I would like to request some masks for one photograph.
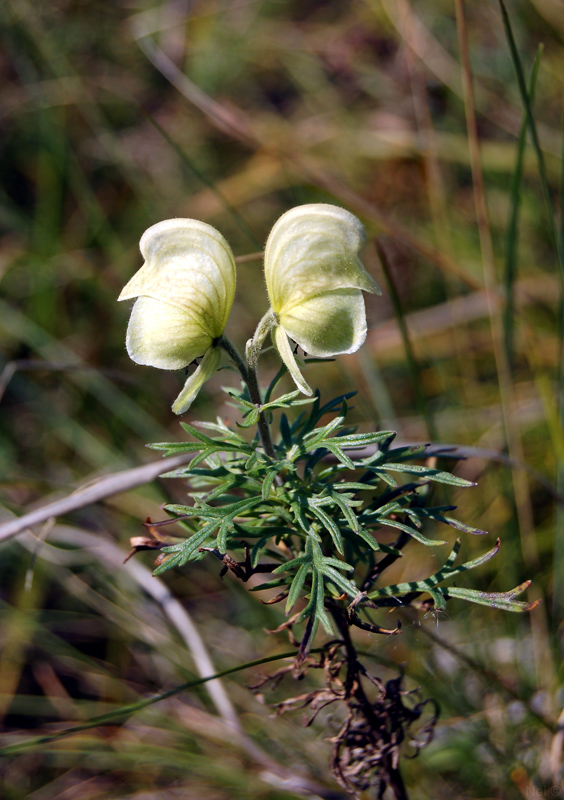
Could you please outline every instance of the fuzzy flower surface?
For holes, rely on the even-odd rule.
[[[144,233],[140,241],[140,250],[146,262],[123,289],[118,300],[137,299],[132,309],[126,336],[126,350],[134,362],[167,370],[182,369],[203,355],[201,363],[187,381],[171,409],[177,414],[182,414],[188,409],[203,384],[219,367],[221,353],[216,343],[222,335],[232,306],[236,285],[236,268],[232,251],[223,236],[212,226],[193,219],[173,219],[156,223]]]
[[[357,351],[365,340],[367,329],[363,291],[380,294],[380,289],[361,263],[358,254],[366,240],[363,224],[351,213],[339,207],[327,204],[309,204],[294,208],[282,215],[274,226],[267,240],[264,259],[265,278],[272,309],[277,322],[273,335],[278,351],[299,389],[306,394],[312,394],[312,390],[304,380],[293,352],[289,337],[310,355],[323,358]]]

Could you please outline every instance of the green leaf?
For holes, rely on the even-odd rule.
[[[269,541],[272,537],[272,533],[267,533],[257,540],[253,547],[251,551],[251,565],[254,569],[259,562],[261,552],[265,546]],[[236,525],[235,528],[239,533],[240,526]],[[257,525],[257,532],[262,532],[260,528]]]
[[[498,552],[500,547],[500,540],[498,539],[494,548],[482,555],[457,567],[453,566],[460,549],[460,540],[456,542],[443,567],[436,573],[422,580],[402,583],[377,589],[367,596],[372,599],[387,596],[397,597],[415,592],[420,593],[426,592],[434,595],[435,588],[441,582],[457,574],[477,567],[486,562]],[[449,596],[449,591],[452,596],[466,597],[459,593],[473,590],[443,589],[435,590],[440,592],[445,599]],[[502,597],[508,598],[512,593],[505,593],[501,595],[495,592],[492,596],[496,598]],[[520,586],[512,592],[517,595],[522,590]],[[475,594],[486,597],[490,595],[478,592]]]
[[[310,504],[311,511],[321,522],[330,535],[337,551],[342,554],[344,553],[343,541],[340,530],[336,522],[320,507]]]
[[[260,414],[259,410],[257,408],[253,407],[243,416],[244,422],[236,422],[237,427],[245,429],[251,427],[256,424],[259,418]]]
[[[306,397],[305,399],[299,389],[286,394],[279,397],[274,400],[266,402],[261,407],[261,411],[268,409],[285,408],[303,405],[314,401],[314,397]]]
[[[261,493],[262,499],[266,501],[270,495],[271,490],[274,482],[278,473],[278,468],[270,468],[267,472],[264,478],[262,485]]]
[[[285,611],[286,615],[288,615],[298,600],[307,576],[311,568],[311,562],[308,561],[301,564],[294,577],[291,584],[286,604]]]
[[[393,554],[399,557],[403,555],[401,551],[391,546],[380,543],[363,527],[361,526],[357,534],[375,551],[381,551],[387,553]]]
[[[277,589],[281,587],[285,587],[287,584],[286,578],[278,578],[259,584],[249,587],[248,591],[255,592],[271,589]]]
[[[328,565],[325,564],[317,569],[328,579],[334,583],[341,591],[346,593],[350,597],[354,599],[359,593],[358,587],[351,581],[342,575],[335,569]]]
[[[241,392],[232,388],[226,387],[221,387],[230,397],[234,399],[239,406],[250,409],[254,409],[255,407],[254,403],[251,402],[250,399]]]
[[[168,504],[164,506],[164,510],[169,512],[175,514],[182,516],[201,516],[201,508],[194,506],[188,506],[177,504]]]
[[[259,454],[257,450],[254,450],[246,461],[245,464],[245,471],[251,471],[259,459]]]
[[[470,602],[503,610],[520,613],[530,611],[538,605],[539,600],[530,602],[518,601],[512,599],[517,595],[525,591],[530,585],[530,580],[505,593],[485,592],[481,592],[477,590],[454,587],[442,588],[438,589],[445,599],[456,598],[462,599]]]
[[[436,482],[442,483],[459,487],[471,487],[476,485],[475,483],[453,475],[450,473],[427,467],[415,465],[409,465],[398,463],[392,463],[386,462],[377,468],[369,467],[365,467],[369,470],[373,469],[378,471],[382,470],[398,471],[407,474],[418,475]]]
[[[374,468],[370,470],[388,485],[394,489],[399,487],[399,485],[392,476],[389,476],[383,468]]]
[[[395,528],[401,530],[425,546],[432,546],[443,545],[447,543],[446,541],[438,539],[432,540],[426,537],[415,528],[404,524],[396,520],[392,520],[388,518],[383,518],[380,523],[383,526]]]
[[[222,520],[216,535],[216,546],[221,554],[225,554],[227,550],[227,541],[229,533],[233,530],[234,525],[232,519],[228,518]]]
[[[403,458],[403,457],[408,458],[414,457],[424,453],[429,446],[428,442],[423,444],[403,446],[392,449],[388,449],[385,451],[386,457]]]
[[[446,524],[460,531],[474,535],[487,535],[487,531],[480,529],[478,529],[449,516],[437,515],[433,515],[433,519]]]
[[[198,555],[198,549],[208,543],[219,523],[216,520],[204,526],[200,531],[182,543],[169,547],[163,548],[162,552],[175,554],[173,558],[166,560],[155,569],[153,575],[159,575],[176,566],[181,567]]]
[[[368,484],[364,483],[354,482],[340,482],[334,485],[337,490],[346,489],[361,491],[373,490],[373,487]]]
[[[206,448],[193,458],[191,463],[194,468],[207,459],[212,456],[214,452],[217,452],[217,449],[210,448]]]
[[[315,597],[315,618],[320,621],[326,632],[330,635],[334,635],[334,629],[325,609],[325,592],[324,581],[321,573],[317,570],[313,572],[312,598]]]
[[[317,564],[324,567],[325,565],[330,566],[349,572],[354,572],[354,567],[346,562],[330,556],[323,556],[322,551],[318,548],[318,557],[316,561]]]
[[[350,448],[360,448],[381,442],[389,438],[391,436],[396,434],[392,431],[382,431],[378,432],[356,433],[332,437],[337,440],[340,446]]]
[[[212,439],[199,431],[191,425],[182,421],[180,424],[183,429],[194,438],[208,445],[212,445],[212,446],[216,444],[216,440]]]
[[[312,529],[310,524],[305,515],[303,505],[302,507],[303,499],[296,492],[291,502],[291,507],[296,521],[306,534],[310,534]]]
[[[491,550],[480,556],[470,561],[466,562],[460,567],[456,568],[456,572],[466,570],[473,569],[485,563],[497,554],[501,546],[501,540],[498,538],[495,545]]]
[[[426,590],[431,597],[434,603],[435,608],[439,610],[444,610],[446,607],[445,597],[442,594],[440,589],[432,588],[428,587]]]
[[[312,558],[306,552],[300,556],[293,559],[275,568],[273,572],[277,574],[278,573],[290,571],[295,567],[298,567],[305,563],[312,564]]]
[[[338,507],[339,507],[348,523],[354,532],[358,533],[360,529],[360,525],[356,516],[350,507],[350,503],[347,503],[345,498],[336,491],[331,490],[330,495]]]
[[[238,486],[240,482],[237,477],[233,476],[232,478],[228,478],[223,482],[218,485],[215,489],[205,494],[205,502],[207,503],[229,492],[231,488]]]
[[[286,448],[292,448],[292,437],[290,428],[286,414],[282,414],[280,420],[280,431],[283,443]]]
[[[340,427],[341,427],[345,417],[339,416],[335,418],[325,426],[320,428],[315,429],[304,437],[304,444],[309,450],[318,445],[329,437],[331,433]]]
[[[340,447],[331,440],[329,440],[324,442],[324,447],[335,455],[336,458],[346,467],[350,469],[354,469],[354,464],[352,460],[346,455]]]
[[[202,446],[197,443],[191,442],[175,442],[171,443],[151,443],[146,445],[149,449],[166,451],[167,454],[187,452],[196,452],[202,449]]]
[[[264,399],[265,399],[265,403],[268,403],[277,385],[287,372],[287,368],[283,361],[278,371],[272,380],[266,391]],[[319,392],[316,393],[319,394]]]
[[[458,538],[455,543],[454,546],[445,563],[443,569],[449,569],[453,566],[456,559],[460,551],[461,546],[461,542]]]

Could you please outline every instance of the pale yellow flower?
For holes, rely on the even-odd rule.
[[[339,207],[326,204],[310,204],[294,208],[282,215],[273,228],[267,240],[264,259],[267,290],[278,323],[274,331],[274,340],[281,356],[298,387],[306,394],[312,394],[299,369],[288,336],[296,342],[311,356],[324,357],[356,352],[366,339],[366,316],[362,291],[380,294],[379,288],[360,262],[358,254],[366,239],[363,225],[353,214]]]
[[[202,385],[219,367],[220,351],[216,344],[222,335],[232,306],[236,284],[236,269],[232,251],[223,236],[213,227],[200,221],[188,219],[172,219],[155,224],[143,234],[139,245],[146,262],[122,290],[118,300],[137,299],[133,307],[127,331],[126,345],[129,356],[135,363],[171,370],[185,367],[202,355],[202,362],[189,378],[172,408],[179,415],[188,409]]]

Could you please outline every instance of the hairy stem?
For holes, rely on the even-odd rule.
[[[268,334],[277,323],[277,316],[270,307],[258,324],[254,336],[247,343],[246,352],[249,371],[256,371],[261,349],[265,339]]]
[[[248,383],[248,371],[246,362],[232,342],[224,335],[222,335],[217,344],[220,347],[226,351],[238,369],[244,382]]]
[[[251,402],[259,408],[262,404],[257,374],[257,367],[262,345],[267,335],[275,323],[275,315],[270,308],[260,321],[253,337],[248,341],[246,349],[247,365],[246,383],[248,388]],[[265,414],[261,412],[257,424],[258,431],[266,454],[274,460],[276,456],[270,432],[270,427]]]
[[[276,320],[274,313],[270,309],[260,321],[253,337],[247,344],[246,354],[247,358],[246,362],[236,348],[226,336],[222,336],[218,343],[229,355],[238,369],[248,389],[251,402],[259,409],[262,403],[257,375],[257,364],[263,342]],[[257,424],[258,431],[265,453],[275,461],[276,456],[270,432],[270,428],[265,414],[261,412]]]

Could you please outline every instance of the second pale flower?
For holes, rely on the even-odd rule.
[[[362,224],[353,214],[339,207],[326,204],[310,204],[297,207],[283,214],[274,226],[268,238],[265,251],[265,278],[272,309],[276,316],[277,325],[274,331],[274,340],[282,358],[298,387],[306,394],[313,393],[302,376],[292,350],[288,337],[297,342],[304,351],[313,356],[324,357],[356,352],[366,339],[366,317],[362,291],[380,294],[379,288],[360,262],[358,254],[366,239]]]

